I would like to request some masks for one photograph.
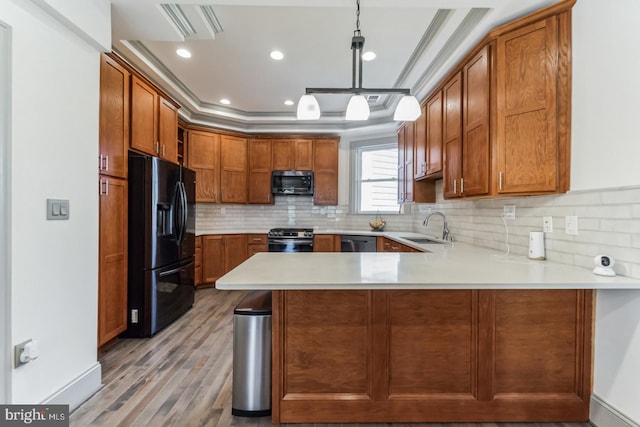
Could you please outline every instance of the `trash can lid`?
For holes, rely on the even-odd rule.
[[[234,314],[249,315],[272,315],[272,298],[271,291],[251,291],[246,295],[234,309]]]

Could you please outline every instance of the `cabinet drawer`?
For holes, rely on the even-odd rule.
[[[267,235],[259,234],[248,234],[247,236],[247,240],[249,245],[259,244],[263,244],[264,245],[268,244],[267,237]]]

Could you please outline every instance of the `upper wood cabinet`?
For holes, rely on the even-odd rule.
[[[127,178],[128,155],[130,123],[130,73],[113,59],[103,54],[101,57],[100,90],[99,159],[99,174],[122,178]]]
[[[442,92],[439,91],[427,101],[426,108],[426,161],[425,176],[430,177],[438,178],[442,176],[443,163],[442,158],[443,142],[442,138],[443,134],[442,125],[443,112],[442,101]]]
[[[459,72],[451,78],[443,88],[443,148],[444,159],[443,172],[443,194],[444,198],[453,198],[462,196],[460,184],[462,176],[462,72]]]
[[[558,16],[553,16],[507,33],[497,38],[496,53],[497,112],[496,116],[497,194],[553,192],[568,190],[568,135],[570,126],[568,122],[569,86],[570,73],[566,72],[570,63],[566,49],[570,35],[569,15],[565,13]]]
[[[490,146],[489,131],[490,103],[489,47],[485,46],[463,67],[463,143],[462,166],[462,177],[460,181],[460,191],[463,196],[477,196],[489,194]]]
[[[134,75],[131,80],[131,138],[130,142],[131,148],[150,155],[161,157],[173,162],[177,162],[177,108],[173,103],[159,95],[155,88],[141,79]]]
[[[99,277],[98,300],[98,347],[116,337],[127,329],[127,292],[128,236],[127,231],[128,223],[127,219],[128,211],[128,191],[127,180],[123,179],[101,176],[99,182],[99,211],[100,215],[99,228]]]
[[[158,95],[155,89],[139,78],[134,75],[131,82],[131,148],[138,150],[151,155],[158,155],[160,151],[158,137]]]
[[[268,139],[249,139],[248,144],[249,182],[248,185],[248,202],[254,204],[271,204],[273,200],[271,189],[272,155],[272,141]]]
[[[414,159],[415,126],[414,122],[407,122],[398,130],[398,203],[431,203],[435,202],[435,181],[429,180],[414,180]]]
[[[575,2],[570,0],[558,3],[495,29],[469,55],[451,75],[442,87],[444,91],[444,179],[443,192],[445,198],[528,195],[562,193],[568,191],[570,174],[571,48],[571,8]],[[459,115],[458,93],[462,86],[461,119]],[[462,124],[462,140],[456,135],[460,119]]]
[[[313,170],[313,141],[310,139],[273,139],[273,170]]]
[[[206,202],[215,203],[220,201],[219,193],[220,189],[220,135],[216,133],[194,130],[188,131],[188,167],[196,172],[196,202]]]
[[[318,139],[313,141],[313,150],[314,192],[314,205],[338,205],[338,159],[339,147],[338,149],[339,139]]]
[[[167,100],[159,96],[159,129],[158,133],[159,137],[160,157],[175,163],[178,163],[178,118],[177,107]]]
[[[220,163],[221,177],[220,182],[221,194],[220,201],[223,203],[247,203],[248,199],[247,182],[247,160],[248,156],[247,143],[247,139],[228,135],[221,135],[220,142]]]
[[[421,108],[421,115],[415,122],[414,161],[414,179],[420,179],[426,177],[427,163],[427,118],[426,107],[424,104]]]

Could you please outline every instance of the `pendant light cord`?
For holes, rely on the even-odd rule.
[[[354,32],[354,36],[359,36],[361,35],[360,28],[360,0],[357,0],[356,2],[357,6],[356,13],[356,29]]]

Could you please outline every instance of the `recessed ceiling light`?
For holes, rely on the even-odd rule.
[[[370,61],[376,58],[376,56],[375,52],[371,51],[367,51],[362,54],[362,59],[365,61]]]
[[[284,104],[288,106],[294,105],[294,102],[291,100],[286,100],[285,99]]]
[[[192,56],[190,51],[187,51],[189,50],[182,48],[180,48],[176,50],[176,54],[184,58],[189,58]]]
[[[232,102],[230,100],[226,98],[222,98],[221,100],[220,98],[220,103],[225,104],[223,105],[228,105]]]
[[[270,53],[270,57],[275,60],[281,60],[284,58],[284,54],[281,51],[275,50]]]

